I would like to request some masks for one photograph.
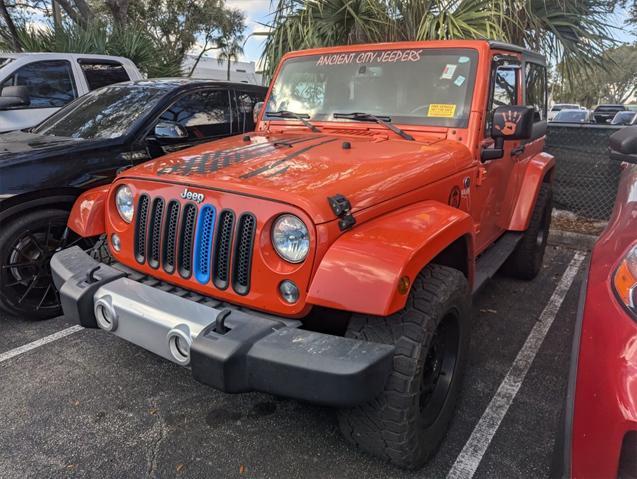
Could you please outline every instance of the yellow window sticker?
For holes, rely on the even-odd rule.
[[[430,104],[428,110],[427,116],[432,117],[453,118],[455,114],[456,106],[455,104]]]

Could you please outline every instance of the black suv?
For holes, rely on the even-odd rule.
[[[247,84],[185,79],[129,81],[93,91],[69,104],[35,128],[0,134],[0,309],[17,316],[33,319],[43,319],[60,314],[59,299],[51,281],[49,259],[57,249],[71,245],[78,240],[65,231],[69,210],[80,193],[89,188],[110,183],[119,171],[169,152],[254,129],[253,109],[256,103],[262,102],[268,89]]]
[[[596,107],[593,111],[592,115],[594,119],[595,123],[602,124],[609,124],[613,119],[618,112],[628,110],[625,106],[621,104],[601,104]]]

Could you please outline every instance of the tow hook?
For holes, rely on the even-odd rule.
[[[339,219],[339,227],[341,231],[345,231],[355,225],[356,221],[354,217],[351,213],[351,205],[348,199],[344,195],[339,194],[327,198],[333,212]]]
[[[214,331],[219,334],[225,334],[230,330],[225,325],[225,320],[231,313],[231,309],[225,309],[218,313],[216,318],[214,327]]]

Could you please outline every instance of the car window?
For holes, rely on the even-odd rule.
[[[534,121],[539,121],[546,120],[547,103],[546,74],[546,68],[540,65],[532,63],[526,63],[526,76],[525,89],[526,99],[525,104],[534,108]]]
[[[70,62],[61,60],[31,62],[18,69],[2,83],[1,87],[12,86],[27,86],[31,102],[28,108],[54,108],[63,106],[77,97],[77,93]]]
[[[583,122],[586,118],[586,112],[579,110],[561,110],[556,116],[554,121],[560,122],[558,121],[568,122]]]
[[[130,80],[129,76],[125,69],[120,63],[114,62],[100,62],[81,59],[78,61],[86,79],[89,89],[92,90],[113,84]]]
[[[258,102],[263,100],[256,95],[257,94],[238,91],[236,93],[238,117],[238,127],[241,132],[252,131],[255,127],[253,116],[254,106]]]
[[[160,121],[176,122],[187,130],[189,138],[193,140],[209,138],[230,134],[232,118],[229,105],[229,94],[227,90],[205,90],[188,94],[182,97],[161,115]]]
[[[490,134],[492,117],[494,110],[499,106],[518,105],[518,76],[519,68],[508,66],[498,66],[493,76],[493,82],[491,96],[489,103],[490,107],[485,131],[487,136]]]
[[[517,105],[517,68],[500,67],[496,71],[492,98],[491,111],[500,106]]]
[[[145,114],[151,111],[165,93],[163,89],[144,86],[126,85],[122,86],[109,86],[88,93],[50,117],[33,131],[40,134],[83,139],[108,139],[117,138],[132,131],[135,122],[142,119]]]

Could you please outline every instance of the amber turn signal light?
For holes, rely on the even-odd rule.
[[[410,284],[410,280],[408,276],[404,276],[399,279],[398,286],[398,292],[403,295],[407,293],[409,290]]]
[[[634,245],[622,260],[613,277],[613,287],[619,299],[630,312],[637,316],[637,245]]]

